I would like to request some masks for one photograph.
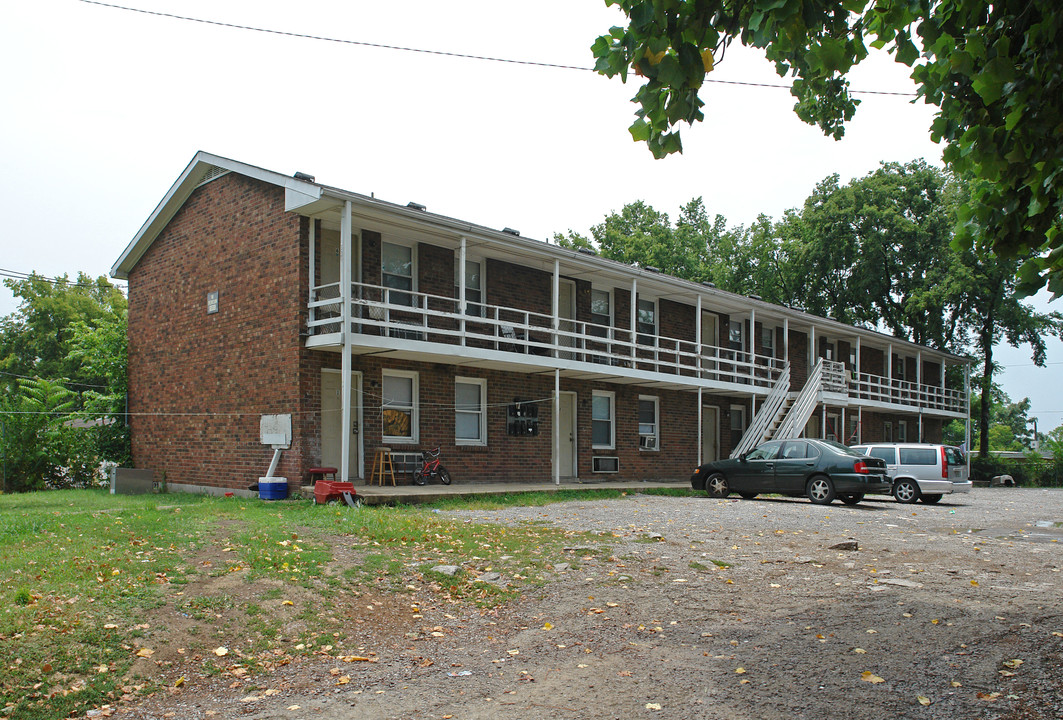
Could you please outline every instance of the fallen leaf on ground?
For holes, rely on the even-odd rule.
[[[216,656],[221,657],[225,656],[230,652],[225,646],[221,646],[216,648],[213,652]]]
[[[853,652],[857,654],[865,654],[866,650],[862,648],[857,647],[853,649]]]
[[[1019,659],[1010,659],[1012,660],[1007,660],[1002,663],[1005,666],[1013,669],[1017,668],[1023,664],[1023,660]]]
[[[930,700],[930,699],[924,696],[917,696],[917,698],[920,704],[924,706],[929,706],[931,701]]]
[[[877,684],[885,682],[883,678],[878,676],[874,674],[870,671],[863,671],[861,675],[862,680],[870,683]]]
[[[645,706],[646,709],[653,710],[661,710],[662,706],[658,703],[647,703]]]
[[[738,667],[735,671],[736,674],[745,674],[746,670],[742,667]]]
[[[146,648],[142,648],[135,654],[139,657],[147,658],[152,656],[154,652],[152,649]]]

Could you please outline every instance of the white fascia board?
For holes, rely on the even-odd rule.
[[[113,278],[128,279],[129,273],[199,184],[199,180],[208,167],[217,167],[281,187],[286,188],[286,203],[290,194],[306,196],[307,200],[320,195],[320,186],[288,176],[202,151],[199,151],[159,203],[110,270]]]

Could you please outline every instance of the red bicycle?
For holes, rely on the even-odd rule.
[[[429,479],[438,479],[443,485],[451,485],[451,477],[448,470],[441,465],[440,456],[440,446],[430,450],[422,450],[421,454],[423,463],[422,468],[414,472],[413,478],[416,485],[425,485]]]

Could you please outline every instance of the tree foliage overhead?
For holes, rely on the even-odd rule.
[[[1013,346],[1030,345],[1033,362],[1040,367],[1045,362],[1046,336],[1063,336],[1063,313],[1040,313],[1024,302],[1016,287],[1016,273],[1022,258],[1006,258],[952,245],[957,210],[971,191],[969,185],[921,161],[884,164],[876,171],[843,185],[835,174],[819,183],[800,210],[790,211],[777,223],[762,215],[751,227],[729,227],[721,215],[710,221],[700,197],[683,206],[676,224],[644,202],[630,204],[591,229],[590,239],[574,233],[554,236],[561,245],[593,248],[610,259],[645,267],[650,265],[687,280],[714,282],[719,288],[744,295],[755,294],[770,302],[784,303],[933,348],[978,357],[982,371],[975,385],[982,404],[974,404],[983,456],[989,449],[993,379],[999,369],[993,362],[993,348],[1004,341]]]
[[[939,108],[930,130],[934,140],[945,144],[944,159],[958,175],[976,179],[959,215],[957,242],[962,245],[989,248],[1005,259],[1024,257],[1019,291],[1029,293],[1047,284],[1056,295],[1063,293],[1063,86],[1063,14],[1054,0],[689,0],[605,0],[628,15],[628,27],[615,27],[593,43],[597,71],[626,80],[629,72],[646,78],[634,99],[640,106],[630,132],[659,158],[682,149],[677,125],[704,120],[702,90],[706,78],[734,41],[764,50],[780,76],[791,76],[797,116],[839,139],[860,102],[852,97],[846,74],[869,54],[869,47],[888,50],[896,60],[910,67],[920,97]]]

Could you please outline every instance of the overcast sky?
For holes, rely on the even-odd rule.
[[[308,172],[324,183],[400,203],[421,202],[432,211],[543,240],[571,229],[584,233],[607,214],[641,198],[674,218],[682,204],[701,195],[710,214],[723,214],[730,224],[749,224],[761,213],[775,217],[803,203],[818,181],[835,172],[845,181],[872,172],[880,162],[921,159],[940,164],[941,149],[928,139],[932,109],[903,97],[867,95],[839,143],[795,118],[788,89],[714,83],[705,86],[706,122],[683,130],[684,155],[657,161],[628,135],[637,87],[581,70],[479,60],[277,35],[139,13],[73,0],[4,3],[0,16],[0,62],[5,69],[0,117],[0,209],[5,219],[0,268],[23,272],[105,274],[198,149],[284,173]],[[590,43],[622,18],[600,0],[547,0],[519,3],[479,0],[382,2],[306,0],[297,3],[266,0],[116,0],[125,6],[207,20],[381,45],[590,68]],[[1063,345],[1053,341],[1047,370],[1029,368],[1029,350],[1001,351],[1004,389],[1015,399],[1030,395],[1042,431],[1063,423],[1063,390],[1056,390]],[[772,65],[756,54],[735,47],[708,78],[719,81],[779,84]],[[855,89],[908,93],[915,91],[905,69],[882,56],[850,76]],[[12,312],[17,304],[5,287],[0,293],[0,316]]]

